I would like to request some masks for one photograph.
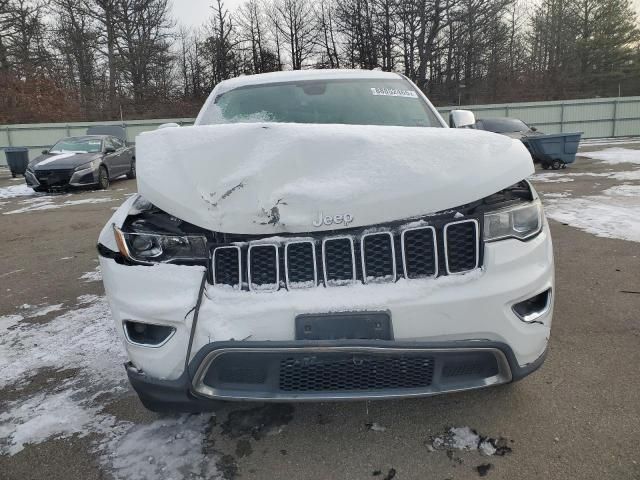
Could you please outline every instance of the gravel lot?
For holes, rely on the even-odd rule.
[[[123,351],[114,333],[99,276],[95,246],[98,233],[115,208],[137,188],[134,180],[114,181],[109,191],[88,191],[59,195],[34,195],[0,168],[0,479],[186,479],[215,478],[272,479],[464,479],[482,476],[498,479],[640,479],[640,164],[611,161],[620,156],[609,148],[640,149],[640,143],[608,145],[602,142],[581,149],[587,155],[604,151],[604,159],[580,157],[575,165],[559,172],[537,172],[533,178],[549,213],[556,257],[557,299],[549,356],[543,368],[520,383],[473,392],[402,401],[270,405],[229,403],[214,414],[161,416],[146,411],[128,386],[122,365]],[[476,448],[457,450],[445,435],[451,427],[468,427],[493,440],[501,455],[484,456]]]

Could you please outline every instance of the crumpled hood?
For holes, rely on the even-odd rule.
[[[42,169],[46,170],[65,169],[74,168],[87,163],[95,159],[100,157],[100,153],[77,153],[70,152],[66,153],[60,153],[44,154],[35,158],[29,165],[36,170]]]
[[[229,233],[264,234],[317,231],[369,225],[416,217],[466,204],[492,194],[529,176],[534,170],[531,158],[522,143],[496,134],[468,129],[302,124],[251,123],[169,128],[141,134],[137,139],[138,192],[156,206],[179,218],[207,229]],[[327,223],[318,220],[325,217],[332,217]]]

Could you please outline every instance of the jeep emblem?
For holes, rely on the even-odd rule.
[[[347,213],[330,216],[326,216],[320,211],[317,219],[313,221],[313,226],[315,227],[335,225],[342,225],[347,226],[353,222],[353,216]]]

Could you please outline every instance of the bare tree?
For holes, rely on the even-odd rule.
[[[303,67],[303,63],[313,55],[316,42],[316,29],[313,21],[314,17],[313,10],[309,0],[277,0],[275,4],[275,12],[283,20],[277,24],[276,27],[286,43],[288,44],[292,68],[297,71]]]

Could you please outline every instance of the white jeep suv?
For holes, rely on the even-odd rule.
[[[101,232],[98,247],[104,282],[116,325],[128,352],[127,375],[142,401],[150,410],[208,410],[220,399],[295,401],[425,396],[501,384],[520,379],[537,369],[544,361],[552,320],[554,269],[551,238],[538,196],[526,178],[534,172],[531,157],[521,142],[489,132],[449,128],[422,92],[404,76],[387,72],[324,70],[274,73],[242,77],[220,83],[211,94],[193,126],[163,128],[137,137],[138,193],[119,208]]]

